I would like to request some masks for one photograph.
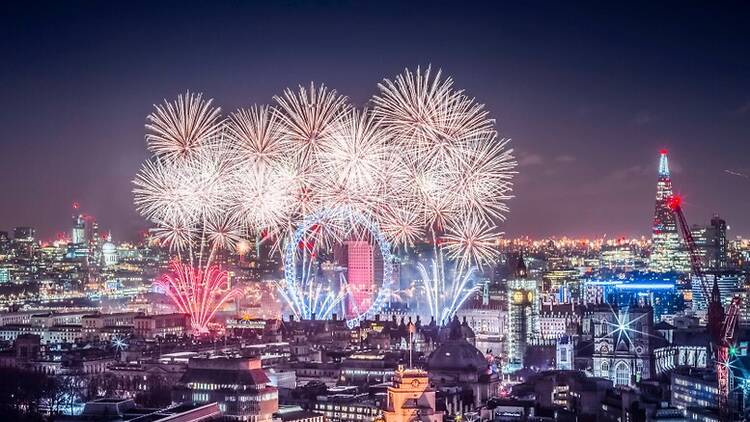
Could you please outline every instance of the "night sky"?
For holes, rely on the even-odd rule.
[[[705,223],[715,211],[727,219],[733,235],[750,235],[750,136],[750,6],[726,2],[648,2],[643,4],[600,2],[575,5],[571,2],[514,4],[459,2],[250,2],[110,2],[17,2],[0,6],[0,231],[19,225],[33,225],[47,238],[70,227],[71,203],[77,201],[119,240],[133,239],[146,224],[132,206],[131,181],[145,157],[144,122],[153,105],[189,89],[204,92],[226,111],[269,101],[287,86],[322,81],[364,106],[382,78],[394,76],[406,67],[431,64],[442,69],[490,110],[502,135],[511,138],[520,164],[510,216],[503,228],[508,235],[604,235],[613,236],[649,234],[653,211],[659,148],[669,148],[675,188],[686,197],[685,211],[691,223]]]

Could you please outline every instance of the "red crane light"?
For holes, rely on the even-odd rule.
[[[670,210],[675,211],[680,208],[681,208],[682,201],[682,197],[678,195],[674,195],[667,199],[667,204],[670,209]]]

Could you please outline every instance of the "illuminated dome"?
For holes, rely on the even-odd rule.
[[[112,241],[111,232],[108,235],[106,242],[102,246],[102,253],[105,265],[109,266],[110,265],[116,265],[118,260],[117,252],[117,248]]]
[[[488,363],[484,355],[474,346],[468,342],[463,335],[467,332],[455,316],[454,319],[447,327],[450,331],[449,338],[430,355],[427,365],[430,371],[436,370],[468,372],[483,372],[488,368]]]
[[[116,247],[113,243],[109,242],[107,242],[103,244],[102,248],[102,252],[105,254],[109,254],[116,253]]]

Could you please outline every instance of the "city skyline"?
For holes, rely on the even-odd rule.
[[[0,103],[0,118],[7,131],[0,141],[8,158],[3,162],[11,176],[0,188],[0,194],[8,205],[0,209],[0,225],[4,231],[17,226],[34,226],[45,239],[68,227],[71,202],[77,201],[118,239],[133,240],[146,224],[132,205],[132,176],[144,158],[143,123],[152,106],[189,89],[200,91],[225,106],[225,111],[270,101],[274,92],[313,80],[330,84],[360,106],[376,91],[376,81],[422,64],[443,68],[492,112],[502,136],[510,137],[520,165],[507,222],[501,225],[507,236],[649,236],[659,148],[669,148],[675,189],[686,197],[686,212],[693,223],[706,224],[716,211],[731,225],[730,237],[750,234],[750,227],[742,218],[750,183],[744,160],[749,146],[743,141],[750,120],[748,84],[743,78],[742,50],[746,32],[737,13],[701,5],[674,10],[667,4],[624,8],[617,13],[544,5],[539,15],[517,6],[477,4],[472,9],[455,10],[447,3],[425,10],[419,6],[334,3],[324,8],[300,5],[187,6],[179,10],[165,6],[119,5],[122,19],[115,23],[112,11],[94,7],[75,12],[61,6],[38,10],[4,6],[12,20],[3,26],[2,51],[10,64],[0,75],[9,92]],[[182,48],[176,35],[157,29],[164,18],[174,25],[175,33],[189,33],[191,48]],[[309,37],[309,51],[286,54],[304,33]],[[552,13],[565,15],[574,25],[561,24],[565,19],[537,24]],[[697,31],[687,23],[703,15],[711,16]],[[367,26],[383,30],[376,35],[352,29]],[[315,31],[307,31],[307,17],[316,17]],[[230,25],[242,17],[248,19],[248,25]],[[126,29],[136,21],[142,24],[132,33]],[[639,36],[625,31],[636,26]],[[200,15],[206,24],[193,25]]]
[[[750,199],[750,70],[748,52],[750,2],[524,2],[423,0],[151,1],[104,2],[58,1],[0,3],[0,152],[0,378],[0,419],[11,421],[493,422],[750,421]]]

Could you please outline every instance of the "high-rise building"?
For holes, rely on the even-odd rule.
[[[8,252],[10,249],[10,240],[8,232],[4,231],[0,231],[0,254],[4,254]]]
[[[697,252],[701,259],[702,269],[721,270],[728,268],[727,233],[727,226],[726,221],[720,218],[718,214],[714,214],[708,226],[694,225],[690,228],[693,236]]]
[[[15,241],[34,241],[35,237],[35,229],[31,227],[24,227],[15,227],[13,232]]]
[[[727,235],[727,226],[726,221],[721,218],[715,213],[710,222],[708,234],[709,234],[709,241],[711,242],[713,254],[709,257],[709,266],[713,268],[720,269],[727,268],[728,264]]]
[[[349,285],[350,293],[347,311],[349,317],[353,317],[361,314],[367,311],[372,304],[375,285],[375,266],[374,247],[367,240],[346,240],[347,258],[347,280]]]
[[[730,303],[733,297],[741,291],[744,279],[744,275],[741,271],[723,270],[709,270],[704,272],[703,277],[710,293],[715,283],[718,287],[722,304],[726,306]],[[704,296],[700,280],[697,276],[693,276],[691,281],[692,291],[692,304],[694,310],[707,310],[707,300]]]
[[[35,239],[35,230],[30,227],[15,227],[13,233],[14,233],[13,246],[17,257],[24,259],[31,259],[34,255],[37,246]]]
[[[82,244],[86,242],[85,229],[85,220],[83,215],[73,216],[73,225],[71,235],[71,242],[76,245]]]
[[[672,271],[687,272],[689,268],[688,256],[682,244],[678,230],[675,216],[668,204],[669,200],[673,195],[672,183],[666,150],[661,150],[654,219],[653,221],[652,244],[649,266],[650,270],[656,272],[668,272]]]

